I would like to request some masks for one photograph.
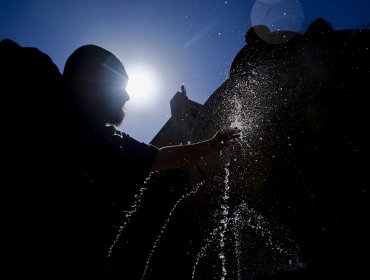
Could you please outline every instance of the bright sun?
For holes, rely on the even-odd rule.
[[[158,76],[154,70],[150,67],[146,65],[134,65],[131,67],[127,67],[127,73],[129,78],[127,86],[127,91],[130,96],[130,100],[129,103],[140,106],[147,105],[154,101],[154,97],[158,94],[159,88],[159,81]]]

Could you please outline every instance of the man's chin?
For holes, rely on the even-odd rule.
[[[119,126],[121,125],[123,121],[125,116],[125,112],[122,110],[117,114],[115,115],[117,116],[112,117],[110,121],[108,122],[111,124],[115,126]]]

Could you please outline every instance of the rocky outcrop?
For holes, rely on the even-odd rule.
[[[192,141],[207,139],[220,129],[236,125],[242,129],[242,140],[219,160],[218,154],[206,160],[193,171],[193,181],[208,179],[210,188],[218,184],[222,188],[225,162],[230,162],[230,185],[234,206],[244,200],[261,210],[266,215],[288,226],[300,245],[303,260],[309,264],[309,268],[316,273],[346,271],[355,273],[365,268],[362,256],[365,252],[362,248],[367,238],[364,233],[366,216],[365,199],[367,180],[369,135],[367,129],[369,122],[368,106],[369,102],[368,87],[370,75],[370,29],[350,30],[334,30],[329,23],[320,18],[312,23],[304,35],[285,31],[271,32],[264,26],[251,27],[246,36],[246,44],[233,61],[229,79],[207,100],[193,130]]]

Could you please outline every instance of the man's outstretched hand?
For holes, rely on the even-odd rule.
[[[166,147],[160,148],[154,161],[151,167],[151,171],[155,171],[178,168],[186,166],[201,160],[213,152],[219,151],[235,143],[240,136],[241,129],[235,128],[230,128],[225,130],[218,132],[215,136],[208,140],[187,145],[170,146]]]
[[[229,146],[237,142],[237,140],[241,135],[241,131],[239,128],[235,127],[236,128],[229,128],[225,130],[219,132],[214,135],[212,139],[209,140],[209,143],[214,150],[220,150]]]

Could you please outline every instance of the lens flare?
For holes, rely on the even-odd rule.
[[[252,26],[259,25],[265,25],[272,31],[286,31],[303,32],[301,31],[304,16],[303,9],[300,1],[292,0],[257,0],[254,5],[251,11],[251,22]]]

